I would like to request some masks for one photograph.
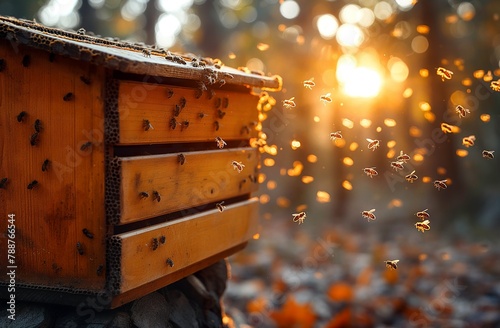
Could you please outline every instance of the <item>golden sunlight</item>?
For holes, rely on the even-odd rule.
[[[343,90],[345,94],[351,97],[364,98],[371,98],[376,97],[379,93],[381,89],[382,85],[382,78],[379,72],[373,69],[365,67],[357,67],[346,76],[343,84]]]

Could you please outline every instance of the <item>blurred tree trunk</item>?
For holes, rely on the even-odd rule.
[[[90,31],[98,35],[102,35],[102,29],[100,24],[100,20],[97,18],[97,14],[96,9],[91,6],[87,0],[81,0],[81,6],[78,11],[80,16],[80,27],[84,28],[85,30]]]
[[[144,13],[145,19],[145,24],[144,29],[146,34],[146,38],[145,43],[149,45],[156,45],[156,38],[155,27],[160,15],[156,5],[156,0],[149,0],[146,9]]]
[[[197,7],[196,5],[197,10],[196,14],[198,15],[201,21],[202,30],[201,31],[202,36],[198,43],[198,46],[204,56],[210,55],[214,57],[221,52],[227,39],[228,38],[220,37],[228,34],[228,30],[222,25],[218,14],[216,5],[214,1],[206,1]]]

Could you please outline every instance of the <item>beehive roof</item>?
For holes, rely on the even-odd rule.
[[[216,60],[209,58],[200,58],[191,54],[174,54],[164,50],[142,44],[123,41],[113,38],[104,38],[88,34],[81,30],[77,33],[44,26],[34,21],[0,16],[0,39],[5,39],[12,42],[21,44],[78,60],[86,61],[96,65],[102,65],[108,68],[126,73],[184,79],[223,84],[243,85],[277,91],[281,88],[281,78],[277,76],[266,76],[243,69],[236,69],[222,65]]]

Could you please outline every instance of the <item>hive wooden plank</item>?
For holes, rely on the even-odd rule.
[[[197,90],[192,88],[143,83],[131,81],[120,81],[118,103],[120,133],[119,142],[124,145],[162,143],[213,142],[215,137],[219,136],[225,140],[242,140],[257,136],[256,126],[258,119],[258,113],[256,109],[258,97],[249,93],[223,90],[217,90],[211,100],[206,90],[197,100],[196,95]],[[181,98],[185,98],[185,106],[176,117],[176,105],[181,105]],[[144,120],[148,120],[153,127],[145,131]]]
[[[128,223],[168,213],[189,209],[195,207],[200,210],[200,206],[232,197],[248,194],[257,190],[258,186],[256,179],[259,161],[259,154],[256,148],[244,147],[246,148],[225,149],[184,153],[184,164],[179,163],[179,153],[160,155],[121,158],[122,167],[121,192],[121,213],[120,224]],[[241,174],[233,168],[232,161],[242,162],[245,166]],[[157,201],[153,197],[154,190],[159,193],[161,200]],[[147,192],[150,196],[146,198],[140,197],[140,192]]]
[[[105,284],[105,276],[96,274],[97,267],[105,263],[104,245],[105,224],[103,203],[94,200],[104,198],[104,155],[98,144],[90,153],[81,152],[79,147],[85,139],[85,131],[103,130],[103,106],[101,97],[103,70],[86,64],[75,65],[73,60],[56,56],[51,62],[48,53],[23,47],[14,47],[6,41],[0,41],[0,58],[5,59],[6,67],[0,74],[0,131],[2,158],[0,164],[0,176],[10,179],[5,189],[0,189],[0,214],[3,219],[10,213],[16,214],[16,263],[20,269],[17,273],[16,283],[22,284],[91,290],[101,290]],[[34,124],[37,119],[41,121],[41,130],[34,146],[30,145],[30,139],[35,132]],[[88,86],[80,80],[80,74],[87,74],[94,82]],[[84,242],[85,254],[79,255],[75,245],[79,241]],[[0,253],[6,254],[6,238],[0,238]],[[94,234],[93,240],[82,235],[83,226]],[[22,111],[28,112],[21,123],[17,121],[17,115]],[[46,171],[42,171],[42,165],[47,158],[50,162]],[[0,220],[0,230],[5,231],[6,220]],[[70,92],[75,96],[64,102],[63,97]],[[27,188],[35,179],[38,183],[33,189]],[[22,60],[29,57],[29,65],[23,65]]]
[[[188,267],[196,263],[232,248],[249,240],[256,231],[258,223],[258,200],[254,198],[247,201],[229,206],[222,212],[212,210],[186,217],[182,219],[157,225],[131,232],[115,236],[121,240],[121,294],[135,288],[149,283]],[[165,244],[159,243],[157,249],[153,250],[154,239],[160,240],[161,236],[165,236]]]

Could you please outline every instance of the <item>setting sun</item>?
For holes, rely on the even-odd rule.
[[[364,67],[356,67],[345,79],[343,86],[343,90],[345,94],[351,97],[367,98],[371,98],[376,97],[379,93],[382,86],[382,78],[380,74],[376,71],[372,69]]]

